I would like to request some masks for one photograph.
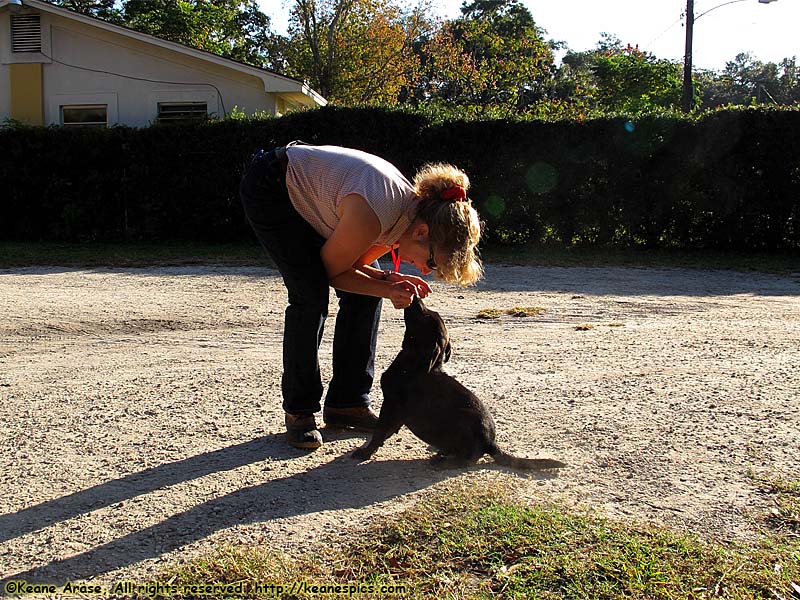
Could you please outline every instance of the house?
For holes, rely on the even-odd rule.
[[[40,0],[0,0],[0,122],[9,118],[35,125],[96,126],[124,125],[142,127],[158,121],[174,121],[208,116],[223,117],[235,108],[247,114],[266,112],[277,116],[297,108],[327,104],[325,99],[301,81],[83,15]]]

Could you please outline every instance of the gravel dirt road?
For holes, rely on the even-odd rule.
[[[462,479],[470,484],[513,477],[531,502],[553,502],[612,517],[666,524],[718,539],[753,540],[770,502],[752,476],[776,474],[800,475],[800,274],[788,276],[701,270],[616,268],[541,268],[489,265],[484,282],[464,290],[435,283],[428,305],[441,313],[450,330],[454,354],[445,368],[484,399],[495,416],[501,445],[523,456],[556,458],[570,465],[555,476],[521,476],[488,463],[472,469],[441,472],[428,467],[429,449],[404,429],[366,464],[354,464],[347,456],[366,439],[362,434],[324,431],[325,446],[312,454],[294,450],[284,444],[280,392],[282,317],[287,296],[276,273],[268,269],[201,266],[148,269],[95,269],[26,268],[0,272],[0,579],[114,581],[155,576],[166,564],[194,557],[222,543],[262,544],[294,552],[312,541],[332,541],[403,507],[445,480]],[[403,332],[402,314],[385,302],[377,368],[379,374],[398,352]],[[479,310],[544,307],[539,316],[477,319]],[[324,377],[329,376],[334,297],[321,353]]]

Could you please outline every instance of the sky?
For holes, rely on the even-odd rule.
[[[685,43],[684,14],[686,7],[686,0],[524,0],[538,26],[546,30],[546,38],[565,42],[571,50],[580,51],[594,48],[604,32],[615,35],[625,44],[636,45],[660,58],[682,61]],[[696,21],[694,30],[693,59],[695,69],[720,70],[740,52],[748,52],[761,62],[778,62],[785,57],[800,56],[800,0],[777,0],[764,5],[755,0],[695,0]],[[262,10],[272,18],[273,30],[285,32],[289,0],[259,0]],[[440,17],[453,18],[459,15],[462,0],[435,0]]]

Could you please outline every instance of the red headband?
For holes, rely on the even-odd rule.
[[[454,186],[443,190],[440,195],[443,200],[465,201],[467,198],[467,193],[465,188],[459,185]]]

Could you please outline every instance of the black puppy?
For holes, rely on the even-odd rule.
[[[524,470],[538,470],[565,467],[563,463],[555,460],[518,458],[499,449],[495,442],[495,424],[486,407],[476,395],[442,370],[442,364],[450,359],[451,347],[447,330],[439,314],[426,308],[418,296],[404,312],[406,329],[401,351],[380,379],[384,398],[377,426],[369,443],[355,451],[352,457],[360,461],[368,460],[387,438],[396,433],[404,424],[418,437],[439,451],[431,461],[441,466],[462,466],[476,463],[485,454],[491,455],[498,464]]]

